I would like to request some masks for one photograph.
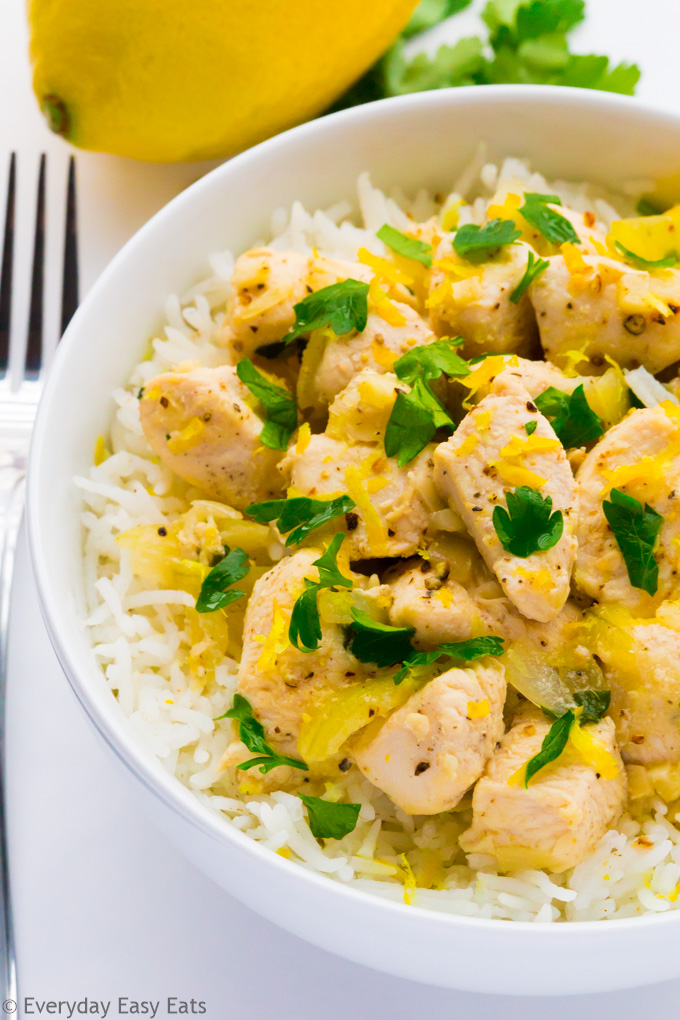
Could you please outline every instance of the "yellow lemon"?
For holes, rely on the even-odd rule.
[[[51,127],[79,147],[154,161],[181,161],[227,156],[323,111],[377,59],[405,24],[417,0],[132,0],[29,0],[34,90]]]

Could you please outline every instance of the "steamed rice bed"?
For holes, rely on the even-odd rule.
[[[213,638],[197,625],[191,584],[176,587],[145,583],[132,569],[134,543],[116,538],[150,526],[166,530],[194,507],[193,523],[203,535],[212,510],[203,493],[181,481],[153,454],[140,424],[140,398],[151,379],[172,369],[231,364],[230,353],[220,340],[235,257],[230,252],[210,256],[211,274],[182,297],[171,296],[166,303],[166,325],[131,374],[128,384],[114,392],[116,409],[109,436],[99,442],[94,465],[86,478],[75,480],[83,493],[88,627],[107,682],[141,742],[208,808],[251,838],[296,863],[363,890],[410,904],[468,916],[540,921],[601,919],[675,909],[680,885],[680,831],[675,824],[676,804],[668,804],[650,787],[602,838],[587,859],[565,872],[525,868],[500,874],[494,856],[462,853],[457,839],[470,826],[472,815],[469,793],[453,810],[431,815],[407,814],[354,767],[346,774],[336,768],[325,784],[313,779],[315,792],[331,800],[362,805],[355,829],[340,840],[318,840],[312,835],[302,801],[291,791],[258,792],[257,771],[237,772],[228,751],[235,738],[234,724],[221,718],[232,705],[237,684],[238,660],[225,655],[218,626]],[[361,248],[382,257],[387,253],[375,234],[385,224],[411,234],[416,224],[455,213],[458,225],[483,223],[490,198],[506,181],[521,181],[524,191],[559,195],[564,205],[580,213],[593,212],[598,224],[608,229],[613,220],[634,214],[630,199],[582,185],[546,181],[517,160],[506,160],[501,168],[486,164],[480,156],[445,197],[420,193],[412,200],[399,193],[386,197],[364,174],[358,183],[359,215],[347,201],[325,211],[308,212],[299,204],[273,214],[269,249],[355,261]],[[259,551],[260,562],[276,563],[286,554],[281,537],[271,528]],[[238,535],[239,514],[232,512],[223,527]],[[232,623],[226,642],[233,655],[239,641]]]

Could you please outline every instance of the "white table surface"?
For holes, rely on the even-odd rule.
[[[646,1011],[664,1017],[677,1016],[680,981],[614,994],[563,999],[502,998],[447,991],[389,977],[335,958],[272,926],[220,890],[185,860],[129,801],[125,782],[76,702],[54,656],[41,620],[24,538],[18,556],[10,650],[8,783],[10,851],[21,995],[36,1000],[99,1000],[112,1003],[108,1015],[118,1017],[117,997],[161,1002],[156,1016],[166,1018],[168,996],[205,1002],[206,1016],[222,1020],[345,1020],[349,1017],[401,1020],[467,1020],[565,1018],[631,1020]],[[83,290],[87,289],[122,242],[169,198],[208,167],[201,165],[159,167],[100,155],[78,154],[79,211]],[[679,0],[588,0],[589,21],[578,33],[578,47],[638,60],[644,71],[639,97],[671,109],[677,101],[680,83],[677,56],[680,15]],[[47,134],[31,100],[22,0],[2,0],[0,7],[0,161],[12,147],[23,153],[58,151],[61,143]],[[467,12],[437,37],[476,31],[474,15]]]

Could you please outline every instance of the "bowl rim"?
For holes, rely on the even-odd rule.
[[[77,699],[114,754],[144,787],[177,815],[220,844],[226,840],[245,852],[253,855],[274,875],[279,874],[322,893],[345,898],[360,907],[383,912],[404,923],[408,918],[445,929],[458,926],[490,933],[513,932],[520,938],[536,934],[536,922],[462,916],[416,905],[408,906],[346,884],[284,858],[255,841],[208,808],[175,776],[155,767],[153,752],[135,735],[127,719],[101,710],[90,687],[102,676],[93,658],[91,671],[81,670],[74,662],[68,646],[58,631],[58,593],[51,584],[44,556],[44,540],[39,521],[43,449],[49,429],[51,403],[64,378],[72,350],[78,346],[80,322],[91,305],[96,304],[128,257],[181,209],[249,164],[272,158],[279,149],[304,141],[308,136],[350,121],[380,121],[384,114],[421,107],[484,106],[520,100],[528,105],[591,106],[606,112],[627,110],[635,117],[648,116],[660,124],[680,128],[680,116],[624,95],[576,88],[536,85],[488,85],[456,87],[385,99],[333,113],[298,125],[258,144],[213,168],[169,201],[126,242],[101,273],[72,318],[53,359],[34,426],[28,467],[26,517],[30,552],[42,615],[56,656]],[[635,917],[541,924],[541,933],[554,941],[580,936],[598,938],[603,926],[611,933],[633,931],[657,925],[680,923],[680,911],[649,912]]]

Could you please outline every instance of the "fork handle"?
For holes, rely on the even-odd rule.
[[[17,1003],[17,981],[9,880],[6,814],[6,703],[10,602],[17,542],[23,516],[25,489],[25,465],[12,458],[10,463],[0,454],[0,539],[1,543],[0,564],[0,1004],[10,999]]]

